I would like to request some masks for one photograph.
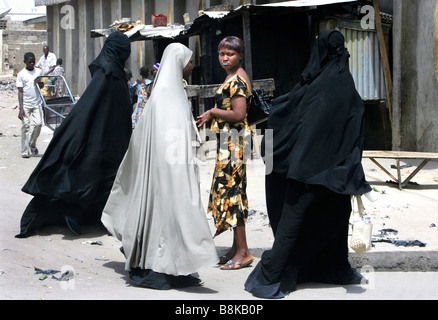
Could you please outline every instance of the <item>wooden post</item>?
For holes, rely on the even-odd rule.
[[[167,16],[167,24],[170,25],[172,24],[172,18],[171,7],[170,0],[168,0]]]
[[[252,77],[252,66],[251,41],[250,20],[249,12],[248,10],[244,10],[242,15],[243,33],[243,41],[245,45],[245,55],[244,59],[245,65],[245,70],[249,77],[251,82],[252,82],[253,78]]]
[[[251,82],[253,82],[252,65],[251,35],[250,24],[250,16],[248,10],[244,10],[242,15],[243,33],[243,39],[245,46],[245,70]],[[255,129],[255,125],[252,128],[252,142],[255,149],[256,155],[258,159],[260,156],[260,151],[258,147],[258,140],[257,135]]]
[[[392,123],[392,107],[393,103],[392,80],[391,73],[387,51],[383,32],[379,7],[378,0],[373,0],[373,4],[375,13],[375,18],[376,28],[378,36],[379,42],[380,52],[382,59],[386,90],[390,120]]]

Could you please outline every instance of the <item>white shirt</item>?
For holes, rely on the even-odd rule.
[[[41,68],[42,70],[43,75],[47,74],[54,65],[55,67],[57,59],[55,54],[51,52],[49,52],[46,58],[45,54],[41,57],[36,65],[36,67]]]
[[[23,88],[23,105],[29,107],[33,107],[41,103],[41,98],[38,90],[34,81],[38,76],[42,75],[41,69],[35,67],[31,72],[25,68],[19,72],[17,76],[16,83],[17,88]]]

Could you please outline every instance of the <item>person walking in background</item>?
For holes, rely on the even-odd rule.
[[[153,65],[153,69],[151,73],[152,75],[152,79],[150,84],[149,84],[147,93],[150,97],[153,86],[153,84],[155,79],[160,66],[160,63],[156,63]],[[183,82],[185,81],[183,78]]]
[[[253,256],[249,251],[246,238],[245,225],[248,215],[248,203],[246,191],[247,178],[246,173],[246,160],[250,156],[251,130],[246,119],[247,104],[251,95],[250,79],[241,65],[244,54],[244,45],[241,39],[232,36],[224,38],[219,44],[218,49],[219,62],[226,71],[227,75],[225,82],[221,85],[216,94],[216,106],[198,117],[197,123],[199,127],[212,120],[211,128],[217,135],[217,152],[216,163],[209,200],[208,211],[212,213],[217,231],[216,236],[229,229],[233,229],[234,236],[232,247],[220,260],[221,270],[234,270],[247,267],[253,262]]]
[[[263,298],[282,298],[297,289],[297,284],[310,281],[342,285],[359,284],[366,279],[350,266],[348,258],[348,232],[351,209],[351,195],[361,195],[372,190],[366,179],[361,164],[364,133],[364,105],[357,91],[348,66],[349,54],[344,45],[344,37],[339,31],[323,31],[317,39],[311,58],[301,76],[301,81],[288,93],[274,100],[268,120],[268,128],[273,130],[273,140],[263,140],[263,144],[272,144],[273,172],[266,176],[266,198],[268,214],[275,239],[271,250],[264,251],[261,260],[248,277],[244,288],[255,296]],[[272,158],[265,154],[265,161]]]
[[[102,211],[110,192],[119,165],[127,149],[132,131],[131,126],[131,112],[128,88],[124,65],[130,54],[130,42],[128,37],[120,32],[113,32],[107,38],[99,55],[89,66],[92,78],[84,93],[67,116],[56,130],[43,156],[23,187],[22,191],[33,196],[23,214],[20,224],[20,233],[15,237],[20,238],[28,237],[42,227],[53,224],[66,224],[75,235],[81,234],[81,225],[100,223]]]
[[[127,79],[129,90],[130,100],[130,104],[133,111],[135,108],[136,103],[137,99],[137,83],[136,81],[132,81],[133,76],[131,70],[127,68],[125,68],[126,79]]]
[[[63,60],[60,58],[59,58],[56,60],[56,64],[51,73],[51,75],[58,75],[65,76],[65,71],[63,67],[62,68]]]
[[[153,78],[154,80],[155,78],[160,66],[160,63],[155,63],[153,66],[152,74]]]
[[[60,76],[65,77],[65,71],[63,67],[62,66],[63,60],[59,57],[56,62],[56,65],[50,75],[56,76]],[[55,87],[55,91],[54,95],[57,96],[61,95],[64,91],[64,83],[63,79],[59,77],[55,77],[54,81]]]
[[[137,98],[132,117],[132,128],[134,129],[139,117],[140,117],[143,112],[145,106],[148,99],[150,95],[150,88],[152,81],[147,78],[149,75],[149,70],[144,66],[140,68],[140,73],[141,79],[137,79],[136,86],[135,85]]]
[[[43,46],[43,54],[36,65],[36,67],[41,68],[42,70],[42,75],[47,75],[51,73],[56,66],[57,58],[55,54],[51,52],[50,53],[50,49],[48,45]]]
[[[201,200],[199,174],[192,152],[192,113],[181,79],[190,77],[192,70],[192,51],[180,43],[171,43],[164,51],[161,65],[156,77],[151,95],[133,133],[129,147],[117,173],[113,188],[102,215],[102,222],[111,234],[122,242],[122,251],[126,258],[125,267],[133,284],[142,287],[165,290],[174,288],[201,285],[201,280],[193,275],[202,268],[215,265],[218,260],[216,249]]]
[[[41,69],[35,67],[35,55],[31,52],[29,52],[24,54],[24,62],[26,67],[18,73],[16,83],[18,90],[19,112],[18,118],[22,121],[21,138],[21,154],[22,158],[28,158],[32,155],[38,155],[39,152],[36,146],[36,143],[41,131],[42,125],[42,102],[41,97],[38,91],[37,84],[41,89],[44,85],[40,79],[36,79],[42,74]]]

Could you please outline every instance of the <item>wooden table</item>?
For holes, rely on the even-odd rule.
[[[400,190],[407,185],[412,178],[431,160],[438,160],[438,153],[419,152],[401,151],[380,151],[368,150],[363,152],[363,158],[368,158],[380,168],[398,184]],[[400,159],[415,159],[422,160],[421,164],[403,181],[401,176]],[[379,163],[376,159],[395,159],[396,163],[397,171],[397,178],[395,177]]]

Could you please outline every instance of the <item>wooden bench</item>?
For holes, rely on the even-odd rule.
[[[405,187],[414,176],[431,160],[438,160],[438,153],[419,152],[401,151],[380,151],[368,150],[363,152],[363,158],[368,158],[380,168],[398,184],[400,190]],[[422,160],[421,164],[404,180],[402,182],[400,163],[400,159],[417,159]],[[397,174],[397,178],[395,177],[379,163],[376,159],[395,159],[396,163]]]

